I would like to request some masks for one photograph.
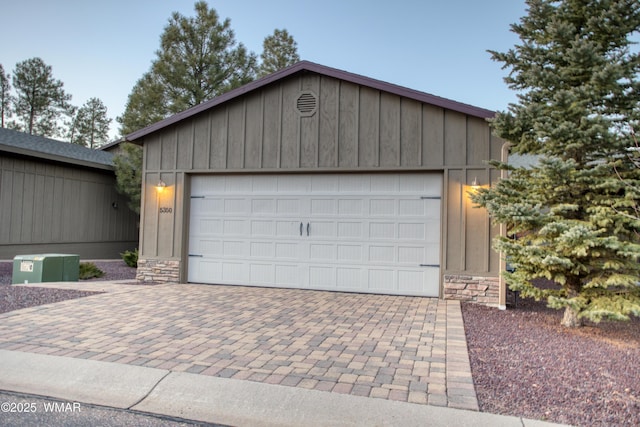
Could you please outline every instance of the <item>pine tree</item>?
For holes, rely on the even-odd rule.
[[[200,1],[195,4],[196,17],[185,17],[175,11],[161,36],[161,45],[150,69],[137,84],[130,96],[124,114],[117,119],[123,125],[121,131],[124,134],[143,127],[168,116],[182,111],[251,81],[256,77],[257,59],[255,54],[248,52],[244,45],[236,42],[234,33],[231,28],[229,18],[221,21],[216,11],[209,8],[206,2]]]
[[[129,197],[129,208],[138,214],[140,214],[142,169],[143,157],[142,148],[132,143],[125,142],[120,145],[121,151],[116,154],[113,159],[116,173],[116,187],[118,192]]]
[[[263,42],[263,52],[261,55],[261,62],[259,76],[265,76],[294,64],[300,60],[297,50],[297,44],[293,38],[286,29],[275,29],[273,34],[265,38]]]
[[[97,98],[90,98],[83,106],[78,109],[72,127],[74,131],[70,142],[88,147],[93,149],[108,142],[109,127],[111,119],[107,117],[107,109],[103,102]]]
[[[12,97],[10,93],[11,86],[10,85],[10,76],[6,74],[1,63],[0,66],[0,128],[5,128],[5,119],[11,117],[11,111],[10,106],[12,102]]]
[[[13,75],[13,85],[17,94],[14,105],[14,112],[21,122],[20,127],[30,134],[54,137],[61,135],[62,131],[58,121],[69,112],[71,96],[64,91],[62,81],[53,78],[51,66],[46,65],[41,58],[32,58],[16,64]]]
[[[570,327],[580,326],[584,318],[598,322],[603,318],[625,320],[631,315],[640,316],[640,223],[634,209],[640,200],[640,171],[627,158],[627,148],[633,144],[631,129],[640,125],[639,89],[640,57],[631,40],[640,29],[640,3],[636,0],[527,0],[528,14],[511,27],[523,42],[505,53],[491,52],[494,60],[501,62],[510,71],[505,80],[511,89],[518,91],[518,103],[510,105],[508,111],[498,113],[491,123],[496,134],[511,144],[511,153],[536,155],[540,161],[530,168],[514,168],[499,162],[491,162],[496,168],[508,170],[509,176],[488,189],[483,189],[472,195],[472,199],[487,210],[495,222],[507,225],[509,236],[498,238],[496,245],[516,271],[504,274],[507,284],[523,296],[547,300],[550,307],[565,310],[562,325]],[[556,287],[541,286],[540,277],[555,282]]]

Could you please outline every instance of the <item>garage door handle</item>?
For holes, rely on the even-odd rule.
[[[300,226],[300,236],[304,235],[303,234],[303,224],[301,221]]]
[[[310,234],[310,223],[307,223],[306,232],[307,230],[307,236],[311,235]]]

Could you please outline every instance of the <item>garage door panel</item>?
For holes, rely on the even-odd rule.
[[[311,177],[302,175],[298,175],[294,177],[292,176],[279,176],[277,180],[277,192],[282,193],[309,193],[311,190]]]
[[[398,282],[399,290],[404,292],[411,293],[418,292],[422,290],[423,284],[425,280],[425,271],[398,271]]]
[[[311,192],[325,192],[338,193],[340,186],[340,176],[327,174],[325,175],[318,175],[312,176],[311,181]]]
[[[281,286],[290,287],[306,287],[305,283],[301,283],[300,278],[303,277],[304,272],[299,265],[289,264],[275,264],[276,279],[276,283]]]
[[[396,240],[396,223],[392,222],[371,222],[369,225],[369,239],[377,239]]]
[[[392,174],[387,175],[371,175],[369,179],[369,184],[367,188],[363,188],[366,192],[367,190],[373,193],[378,192],[387,192],[396,193],[399,188],[399,176]],[[364,174],[363,179],[365,179],[368,177]]]
[[[363,208],[364,201],[357,199],[339,199],[338,202],[338,214],[344,216],[361,216],[363,213],[364,206]]]
[[[342,245],[338,244],[337,247],[338,255],[338,259],[344,262],[360,262],[364,261],[362,256],[363,250],[362,245]]]
[[[247,235],[250,229],[249,221],[245,220],[223,220],[223,234],[226,236],[241,236],[243,237]]]
[[[337,249],[335,245],[329,244],[309,244],[309,257],[311,261],[333,261],[337,260]]]
[[[247,250],[248,242],[244,241],[224,241],[223,246],[224,256],[234,258],[238,257],[243,257],[249,255]]]
[[[426,262],[425,256],[426,252],[424,246],[398,246],[398,263],[403,264],[415,265],[419,265]]]
[[[198,253],[210,256],[224,256],[223,246],[223,242],[219,240],[209,240],[203,239],[195,244],[196,247],[192,248],[189,252]]]
[[[302,215],[300,204],[300,200],[296,199],[278,199],[276,202],[276,213],[280,215]]]
[[[252,179],[252,193],[273,193],[273,189],[278,187],[278,183],[279,177],[271,175],[266,175],[261,177],[261,179]]]
[[[412,295],[439,296],[440,220],[440,198],[443,177],[439,174],[351,174],[240,176],[193,176],[189,238],[189,280],[194,282],[303,288]]]
[[[264,237],[275,236],[276,232],[276,225],[274,221],[268,220],[255,220],[251,222],[251,236],[256,237]]]
[[[260,285],[267,286],[265,285],[275,286],[277,282],[276,281],[276,277],[275,266],[272,264],[251,264],[250,269],[250,283],[253,285]]]
[[[301,222],[288,220],[286,221],[276,221],[276,237],[281,238],[285,238],[300,237],[300,226]]]
[[[337,222],[337,238],[342,239],[363,239],[363,226],[362,222]]]
[[[343,291],[359,291],[363,292],[367,291],[367,271],[363,268],[336,267],[336,289]]]
[[[242,262],[237,262],[227,261],[222,264],[222,283],[243,283],[250,284],[250,276],[246,264]]]
[[[384,293],[393,293],[393,291],[397,291],[397,287],[395,281],[396,270],[391,269],[370,269],[369,272],[369,276],[368,280],[369,284],[369,288],[376,291]]]
[[[191,222],[192,226],[192,233],[200,235],[220,235],[223,229],[223,225],[222,220],[216,219],[212,219],[196,218]]]
[[[275,257],[275,245],[271,242],[251,242],[250,247],[250,257],[255,258],[266,258],[270,259]]]
[[[189,274],[188,281],[199,281],[201,278],[206,277],[208,281],[207,283],[216,283],[222,279],[222,262],[211,261],[209,260],[204,260],[200,258],[189,258]]]
[[[369,214],[372,216],[396,216],[396,207],[397,201],[394,199],[374,199],[370,201],[369,208]]]
[[[251,215],[273,215],[276,211],[276,199],[255,199],[251,201]]]
[[[296,260],[300,258],[301,253],[300,248],[301,244],[292,242],[289,243],[285,242],[280,242],[275,244],[276,250],[276,259],[285,259]]]
[[[337,205],[336,200],[330,199],[311,199],[311,215],[333,215],[337,214]]]
[[[311,266],[309,269],[309,288],[336,288],[336,271],[335,267],[329,267]]]
[[[313,236],[313,238],[317,238],[321,239],[326,238],[330,238],[335,239],[337,236],[337,224],[334,219],[334,221],[309,221],[305,224],[303,232],[304,236]]]
[[[403,216],[417,216],[424,217],[429,210],[427,200],[409,199],[402,199],[398,201],[398,215]]]
[[[252,192],[255,184],[252,176],[244,176],[240,175],[238,176],[228,176],[224,178],[224,190],[226,194],[243,193],[248,193]]]
[[[404,240],[425,240],[427,236],[425,223],[398,223],[398,238]]]
[[[430,182],[419,175],[411,174],[405,175],[398,175],[398,190],[401,192],[423,192],[429,190],[428,185],[429,187]],[[440,191],[440,188],[431,188],[432,191]]]
[[[245,199],[224,199],[224,214],[239,214],[246,215],[250,213],[249,204],[249,200]]]
[[[396,261],[395,250],[395,246],[388,246],[370,245],[369,248],[369,256],[368,261],[374,263],[393,263]]]

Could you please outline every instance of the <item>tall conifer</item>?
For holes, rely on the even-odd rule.
[[[505,79],[510,88],[518,92],[518,102],[509,106],[508,111],[499,113],[491,123],[496,134],[511,144],[511,153],[536,155],[539,159],[535,166],[514,168],[499,162],[492,162],[496,167],[508,170],[509,176],[487,189],[483,189],[472,195],[473,200],[488,211],[495,222],[507,225],[509,236],[498,238],[496,245],[516,271],[506,274],[506,280],[511,289],[520,291],[523,296],[547,300],[551,307],[565,310],[562,324],[569,327],[579,326],[584,318],[599,321],[604,318],[623,320],[632,315],[640,316],[640,222],[635,211],[640,200],[640,171],[628,157],[628,148],[633,145],[632,128],[640,129],[640,58],[638,48],[632,41],[640,29],[640,3],[636,0],[527,0],[528,14],[511,27],[522,42],[505,53],[492,52],[493,59],[503,63],[509,74]],[[559,289],[539,286],[538,278],[549,279],[557,284]]]

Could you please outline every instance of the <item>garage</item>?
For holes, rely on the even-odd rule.
[[[412,173],[379,174],[280,174],[263,176],[249,175],[195,175],[192,179],[190,217],[188,282],[284,287],[404,295],[439,296],[440,220],[442,178],[440,174]]]
[[[493,135],[487,121],[495,112],[306,61],[302,61],[125,136],[126,140],[144,147],[138,280],[146,282],[198,283],[217,285],[244,285],[435,297],[498,305],[505,292],[498,279],[502,261],[490,243],[499,232],[483,209],[474,208],[468,193],[477,186],[488,186],[500,176],[487,161],[502,157],[504,142]]]

